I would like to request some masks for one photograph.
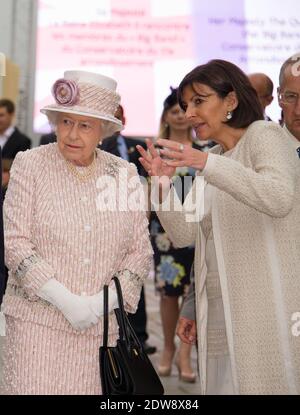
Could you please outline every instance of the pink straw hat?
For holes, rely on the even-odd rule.
[[[121,121],[114,116],[120,101],[120,96],[116,91],[117,83],[114,79],[100,74],[84,71],[66,71],[63,78],[57,80],[52,87],[52,94],[55,100],[55,104],[48,105],[41,109],[41,112],[46,115],[51,123],[55,124],[56,113],[61,112],[80,115],[84,115],[104,120],[103,138],[107,137],[123,129]]]

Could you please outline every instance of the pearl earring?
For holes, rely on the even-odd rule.
[[[164,126],[166,130],[169,126],[168,123],[165,123]]]
[[[227,120],[230,120],[232,117],[232,111],[228,111],[226,117]]]

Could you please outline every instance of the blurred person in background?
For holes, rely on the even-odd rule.
[[[8,166],[11,165],[15,157],[19,151],[24,151],[31,148],[31,140],[24,134],[15,126],[13,125],[15,116],[15,105],[12,101],[8,99],[2,98],[0,101],[0,144],[2,151],[2,158],[5,163],[6,168],[5,173],[2,177],[2,187],[6,189],[8,185],[9,177],[9,171]]]
[[[0,144],[2,151],[2,159],[14,159],[19,151],[24,151],[31,148],[31,140],[16,127],[13,123],[15,115],[15,105],[11,100],[2,98],[4,99],[0,99]]]
[[[255,73],[247,75],[252,86],[255,90],[258,96],[259,101],[263,110],[264,115],[264,119],[267,121],[271,121],[271,119],[266,113],[266,107],[270,105],[272,103],[273,99],[273,88],[274,88],[272,80],[265,74],[263,73]]]

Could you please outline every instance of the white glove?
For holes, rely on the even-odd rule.
[[[86,296],[84,297],[87,302],[94,313],[98,318],[102,316],[103,316],[103,301],[103,290],[100,291],[100,292],[92,296]],[[108,312],[110,313],[113,309],[118,308],[118,299],[117,295],[115,291],[109,287],[108,292]]]
[[[37,294],[39,296],[52,304],[59,309],[74,328],[78,330],[85,330],[98,322],[98,317],[93,311],[89,304],[85,299],[86,297],[73,294],[63,285],[53,278],[46,282],[40,289]]]

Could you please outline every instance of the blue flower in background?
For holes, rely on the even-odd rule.
[[[162,256],[160,265],[157,268],[157,275],[158,279],[165,281],[169,284],[174,286],[175,288],[180,282],[180,281],[185,275],[184,267],[180,264],[174,262],[174,258],[171,256]]]

